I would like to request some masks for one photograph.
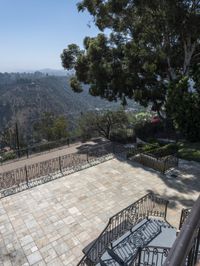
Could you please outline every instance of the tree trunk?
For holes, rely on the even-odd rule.
[[[191,37],[187,37],[184,42],[184,60],[183,71],[183,75],[188,75],[189,73],[189,69],[191,61],[191,59],[196,47],[196,43],[194,42],[193,44],[191,41]]]

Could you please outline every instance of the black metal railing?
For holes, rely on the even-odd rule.
[[[181,226],[181,230],[169,253],[169,255],[166,259],[164,266],[195,266],[198,260],[200,260],[200,195],[199,197],[192,208],[191,212],[184,211],[182,214],[182,219],[180,224]]]
[[[81,140],[80,136],[79,138],[67,138],[53,141],[49,141],[42,143],[40,143],[33,145],[28,146],[23,148],[17,149],[16,148],[12,150],[5,152],[1,152],[1,156],[0,163],[4,164],[5,163],[9,163],[10,160],[14,160],[16,161],[24,158],[28,158],[38,154],[41,153],[46,153],[51,151],[55,149],[59,149],[63,147],[64,146],[68,146],[68,147],[76,144],[81,141]]]
[[[100,258],[112,241],[116,240],[140,221],[146,217],[153,216],[163,217],[166,220],[166,216],[168,201],[160,198],[156,196],[152,193],[149,193],[137,201],[126,208],[119,212],[109,219],[109,221],[106,227],[97,239],[96,239],[80,262],[77,264],[80,266],[90,265],[94,265],[99,262]]]
[[[138,265],[145,266],[162,266],[164,263],[169,253],[170,249],[171,248],[166,247],[150,246],[146,246],[148,247],[140,248],[139,248],[137,253],[135,257],[133,259],[129,266],[140,266]]]
[[[179,231],[181,229],[185,221],[191,212],[191,208],[187,208],[189,209],[182,209],[180,221],[179,227]]]
[[[3,197],[23,190],[46,182],[50,181],[59,177],[58,173],[59,174],[69,174],[73,172],[107,160],[113,158],[114,155],[118,155],[124,151],[123,146],[119,144],[108,142],[110,143],[103,144],[93,148],[84,149],[79,152],[69,154],[51,159],[46,161],[40,162],[34,164],[28,165],[6,172],[0,173],[0,193],[1,197]]]

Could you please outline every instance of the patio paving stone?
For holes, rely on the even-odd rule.
[[[76,265],[83,255],[82,249],[99,235],[106,225],[110,217],[151,191],[155,192],[161,196],[170,200],[169,208],[167,218],[170,223],[177,227],[179,222],[180,215],[182,207],[190,207],[197,198],[200,191],[200,164],[191,162],[187,162],[181,161],[179,171],[180,175],[176,178],[168,177],[138,164],[116,159],[109,161],[50,182],[2,199],[0,201],[0,265],[28,266],[32,265],[37,266],[50,265],[54,266],[65,265],[72,266]]]

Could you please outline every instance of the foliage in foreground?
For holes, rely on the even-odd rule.
[[[142,144],[138,145],[137,153],[136,151],[130,151],[128,155],[128,157],[130,157],[138,153],[142,152],[151,154],[156,157],[164,157],[170,155],[176,154],[179,158],[186,160],[190,160],[200,162],[200,143],[192,143],[186,142],[172,143],[164,145],[157,142],[153,143],[155,144],[146,143],[148,144]]]
[[[44,116],[44,118],[39,122],[34,125],[35,137],[41,139],[45,139],[48,141],[57,140],[68,137],[69,136],[68,129],[68,123],[67,119],[63,116],[56,117],[56,118],[50,113],[45,113]]]
[[[179,148],[178,153],[179,157],[186,160],[190,160],[200,162],[200,143],[178,143]]]
[[[192,89],[188,92],[189,82],[188,78],[184,78],[177,84],[171,85],[169,90],[167,108],[168,115],[172,120],[177,130],[179,130],[188,140],[192,141],[196,141],[200,139],[200,89],[195,91],[191,91]],[[199,73],[200,76],[200,70]]]
[[[162,145],[158,143],[153,143],[155,144],[146,144],[142,145],[139,149],[143,152],[145,153],[149,153],[155,156],[156,157],[164,157],[170,155],[176,154],[178,151],[178,147],[177,145],[173,143],[165,145]]]
[[[118,1],[108,0],[104,1],[82,0],[78,5],[79,12],[87,10],[93,17],[94,22],[102,33],[93,38],[87,37],[84,40],[84,49],[82,50],[75,44],[69,45],[63,52],[61,56],[62,60],[62,64],[65,69],[74,69],[76,76],[71,79],[71,86],[75,92],[81,92],[82,88],[81,83],[89,84],[91,95],[104,97],[110,101],[114,101],[120,99],[124,105],[127,97],[133,99],[145,106],[152,103],[152,108],[163,118],[163,108],[169,108],[168,112],[179,130],[182,130],[185,135],[188,139],[194,140],[198,139],[196,124],[199,119],[197,115],[198,107],[193,108],[194,105],[197,106],[199,101],[199,74],[200,48],[200,18],[199,13],[200,5],[200,1],[169,0],[159,1],[161,0],[145,1],[126,0]],[[196,92],[195,96],[191,96],[195,91],[191,92],[188,85],[184,93],[179,85],[184,79],[192,80],[194,84],[193,88]],[[108,36],[103,33],[104,29],[109,29],[112,33]],[[185,111],[186,104],[189,108],[188,114]],[[193,111],[194,119],[190,120]],[[181,89],[177,92],[177,85]],[[178,110],[175,108],[178,104]],[[188,131],[191,127],[191,133]]]

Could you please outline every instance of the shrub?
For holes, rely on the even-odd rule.
[[[187,142],[189,143],[178,143],[179,145],[179,149],[178,153],[180,159],[181,158],[185,160],[190,160],[200,162],[200,143],[191,143]]]
[[[151,153],[157,157],[164,157],[169,155],[173,155],[177,153],[178,152],[178,148],[177,144],[176,144],[170,143],[172,144],[168,144],[164,146],[154,149],[153,149],[149,152]]]
[[[135,142],[136,138],[135,140],[135,136],[128,136],[127,133],[127,129],[122,129],[115,131],[111,133],[111,140],[114,141],[121,143],[127,144],[125,143]]]
[[[146,140],[153,139],[157,133],[163,130],[163,126],[161,122],[156,124],[154,124],[148,121],[148,122],[137,124],[136,123],[135,128],[136,136],[143,140],[148,141]]]
[[[144,152],[148,152],[152,150],[154,150],[160,148],[160,145],[157,143],[153,143],[155,144],[145,144],[142,148],[142,149]]]
[[[2,156],[1,162],[2,161],[3,162],[9,160],[11,160],[17,158],[16,153],[14,152],[6,152],[8,153],[4,153]]]
[[[139,144],[137,148],[137,149],[129,151],[127,154],[127,158],[131,158],[130,157],[135,155],[139,153],[148,153],[156,157],[163,157],[176,154],[178,151],[178,146],[175,144],[168,144],[164,146],[160,146],[159,143],[149,144],[149,143],[147,144]]]

